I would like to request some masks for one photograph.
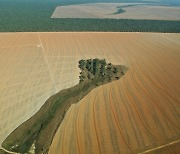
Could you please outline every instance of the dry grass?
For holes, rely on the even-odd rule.
[[[160,6],[137,3],[93,3],[91,4],[83,4],[64,6],[60,6],[56,8],[52,16],[52,18],[101,18],[120,19],[139,19],[160,20],[180,20],[180,9],[179,7],[171,6]],[[120,14],[116,13],[118,11],[118,7],[122,7],[122,9],[126,11],[125,12]],[[124,7],[124,6],[128,6],[129,7]]]
[[[4,140],[6,136],[16,128],[20,124],[36,112],[47,98],[55,92],[55,88],[53,84],[52,77],[58,90],[69,87],[78,83],[78,77],[79,71],[77,67],[78,60],[84,58],[105,58],[110,63],[127,65],[129,69],[125,76],[120,80],[100,87],[94,90],[86,97],[77,104],[72,106],[67,113],[63,122],[57,132],[49,153],[55,153],[59,152],[66,153],[126,153],[141,152],[161,146],[180,139],[179,111],[180,95],[179,80],[180,38],[179,34],[132,33],[39,33],[40,39],[38,37],[38,33],[0,33],[0,43],[2,47],[0,50],[0,105],[0,143]],[[157,150],[166,152],[175,151],[179,151],[178,143]],[[48,67],[48,63],[52,76],[51,76]],[[47,60],[45,59],[46,54]]]

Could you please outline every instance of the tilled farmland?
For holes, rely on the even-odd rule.
[[[58,6],[53,13],[51,18],[96,18],[104,19],[102,18],[117,19],[134,19],[163,20],[180,20],[179,15],[180,17],[179,7],[174,6],[162,5],[157,6],[157,4],[152,5],[154,4],[133,3],[91,3],[87,4],[80,4],[64,6]]]
[[[179,82],[180,71],[179,64],[180,54],[180,34],[142,33],[76,33],[0,33],[0,69],[0,89],[1,93],[0,98],[0,143],[19,125],[33,115],[51,95],[62,89],[70,87],[78,83],[79,70],[77,66],[80,59],[99,58],[104,58],[109,62],[120,65],[122,64],[128,67],[128,71],[122,79],[99,87],[92,91],[78,103],[71,106],[68,111],[53,140],[49,153],[108,153],[178,153],[179,149],[180,128],[179,121],[180,86]]]

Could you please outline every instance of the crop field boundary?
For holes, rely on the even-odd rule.
[[[0,150],[1,150],[10,154],[21,154],[19,153],[14,152],[4,149],[6,148],[1,147]]]
[[[57,90],[53,76],[51,71],[47,57],[42,43],[39,33],[37,34],[40,42],[40,46],[38,47],[41,47],[45,58],[45,60],[47,64],[50,75],[55,89],[56,94],[57,92]]]
[[[147,150],[143,152],[137,154],[146,154],[146,153],[154,151],[165,147],[171,145],[175,144],[180,142],[180,140],[176,140],[178,141],[174,141],[167,144],[161,145],[163,146],[158,146],[158,147]],[[7,150],[2,147],[0,149],[8,153],[13,154],[20,154],[18,153]]]
[[[180,140],[176,140],[178,141],[174,141],[167,144],[165,144],[161,146],[159,146],[155,148],[150,149],[140,153],[138,154],[143,154],[153,151],[163,148],[167,146],[175,144],[180,142]]]

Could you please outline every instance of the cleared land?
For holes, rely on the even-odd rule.
[[[180,87],[179,83],[180,79],[180,65],[179,61],[180,57],[180,34],[174,34],[136,33],[11,33],[0,33],[0,59],[1,57],[0,66],[0,86],[1,90],[0,105],[0,141],[2,142],[7,136],[11,132],[20,124],[34,114],[47,99],[51,95],[56,92],[54,84],[58,90],[73,86],[78,83],[79,70],[77,67],[79,59],[98,58],[102,59],[105,58],[109,62],[119,65],[121,64],[129,67],[128,71],[124,77],[118,81],[105,85],[93,90],[91,93],[76,105],[72,105],[68,111],[62,124],[57,131],[50,150],[53,154],[58,152],[67,153],[126,153],[141,152],[149,150],[152,152],[163,152],[170,153],[170,151],[178,153],[179,149],[180,130],[179,117],[180,110],[179,106],[180,100]],[[22,87],[19,89],[15,87],[20,84]]]
[[[81,71],[80,76],[80,81],[77,85],[67,89],[62,90],[49,98],[36,114],[27,121],[21,125],[14,131],[7,138],[2,144],[3,147],[14,152],[23,153],[29,153],[34,145],[35,149],[35,153],[39,154],[40,153],[48,153],[51,144],[55,134],[63,119],[66,112],[71,105],[76,103],[82,99],[85,96],[93,89],[98,86],[111,82],[115,80],[119,80],[125,73],[127,70],[127,68],[123,66],[113,65],[111,63],[107,64],[105,60],[94,59],[94,60],[91,59],[87,60],[83,60],[79,61],[79,67]],[[44,140],[44,136],[46,136],[46,140]]]
[[[90,4],[83,4],[64,6],[60,6],[56,8],[51,18],[100,18],[119,19],[138,19],[159,20],[180,20],[180,7],[170,6],[159,6],[151,4],[131,3],[94,3]]]
[[[32,116],[42,105],[50,96],[59,90],[70,87],[78,83],[79,70],[77,69],[74,70],[72,66],[78,65],[78,58],[73,56],[68,57],[60,56],[48,58],[47,53],[45,53],[39,37],[37,33],[6,33],[8,34],[1,33],[0,36],[0,101],[0,145],[7,136],[13,130],[23,122]],[[55,52],[52,51],[58,46],[54,46],[55,48],[51,48],[51,50],[55,55]],[[68,61],[68,65],[64,63]],[[74,72],[74,76],[72,76],[72,72]]]

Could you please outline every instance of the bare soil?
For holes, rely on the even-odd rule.
[[[51,18],[97,18],[122,19],[139,19],[160,20],[180,20],[180,7],[172,6],[165,6],[149,4],[135,3],[93,3],[89,4],[83,4],[64,6],[58,6],[55,10]]]

